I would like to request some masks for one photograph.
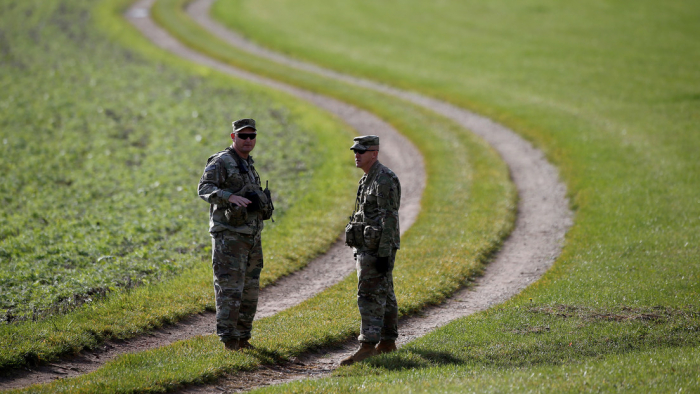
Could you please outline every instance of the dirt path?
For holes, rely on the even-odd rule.
[[[400,177],[403,189],[400,213],[401,232],[407,230],[415,221],[420,209],[420,199],[426,183],[425,170],[422,155],[415,146],[392,127],[374,115],[339,101],[248,73],[204,57],[180,44],[152,22],[147,16],[153,0],[143,0],[134,4],[126,16],[132,23],[157,45],[179,55],[240,78],[250,80],[285,92],[308,101],[332,113],[354,128],[358,134],[372,134],[379,135],[384,146],[380,159]],[[10,376],[0,377],[0,390],[23,387],[33,384],[50,382],[55,379],[76,376],[94,371],[110,360],[122,354],[142,351],[167,345],[176,341],[214,333],[215,325],[215,313],[206,313],[190,317],[179,323],[127,341],[110,341],[94,350],[82,352],[75,357],[38,367],[12,371]],[[261,291],[256,319],[266,317],[298,304],[339,281],[354,271],[355,267],[351,249],[345,246],[341,240],[331,246],[328,252],[311,261],[304,269],[281,279]],[[348,141],[348,161],[354,159],[349,148],[353,141]],[[362,173],[358,170],[358,180]]]
[[[403,344],[453,320],[487,308],[508,299],[541,276],[560,253],[563,239],[572,217],[565,195],[565,186],[558,181],[557,170],[544,159],[543,155],[515,133],[483,117],[440,101],[373,82],[347,76],[312,65],[292,60],[254,45],[210,19],[207,12],[214,0],[196,0],[189,6],[188,13],[203,26],[237,46],[281,63],[390,94],[423,106],[454,120],[483,138],[497,150],[508,165],[519,193],[518,216],[515,229],[483,276],[439,306],[427,308],[419,315],[401,320],[399,344]],[[158,45],[190,60],[296,95],[336,114],[358,130],[375,130],[374,121],[379,121],[373,115],[328,98],[310,93],[227,66],[184,47],[150,21],[148,10],[153,0],[141,0],[128,11],[129,19],[148,37]],[[341,347],[308,353],[286,365],[262,367],[255,371],[226,376],[213,386],[189,387],[185,392],[214,392],[247,390],[255,387],[311,377],[324,376],[337,367],[338,361],[356,347],[356,342],[350,341]],[[192,317],[179,325],[159,330],[152,335],[127,342],[104,345],[106,350],[97,352],[93,359],[81,364],[80,356],[75,363],[61,364],[38,382],[88,372],[97,368],[108,359],[125,352],[144,350],[203,333],[211,333],[213,325],[213,314]],[[299,287],[301,282],[314,293],[330,285],[330,281],[314,283],[308,279],[323,277],[331,273],[310,273],[314,270],[325,270],[329,268],[318,260],[337,261],[330,266],[344,268],[332,271],[335,282],[354,269],[347,249],[337,243],[327,254],[309,264],[308,268],[282,280],[275,286],[266,288],[260,304],[285,297],[289,294],[284,286]],[[402,202],[402,229],[407,229],[418,211],[421,191],[426,182],[421,160],[420,172],[416,174],[401,173],[398,169],[421,156],[416,153],[404,155],[386,155],[381,159],[397,172],[404,183],[414,185],[413,197]],[[414,147],[397,135],[389,144],[401,147],[398,151]],[[285,308],[266,308],[261,306],[259,318]],[[289,306],[299,303],[300,299],[291,302]],[[388,136],[382,135],[383,141],[388,141]]]
[[[256,45],[211,19],[208,12],[215,0],[195,0],[188,6],[187,13],[203,27],[234,46],[279,63],[392,95],[425,107],[455,121],[483,138],[496,149],[507,164],[519,193],[518,212],[515,229],[495,258],[487,267],[484,275],[455,294],[439,306],[426,308],[420,315],[401,320],[399,346],[404,344],[454,320],[485,309],[508,299],[539,278],[551,265],[560,253],[566,231],[571,226],[573,214],[569,209],[565,186],[558,180],[558,171],[544,157],[542,153],[514,132],[486,118],[444,102],[410,92],[404,91],[371,81],[349,76],[289,58]],[[356,348],[357,342],[350,341],[340,348],[327,349],[307,354],[285,365],[262,367],[255,371],[226,376],[213,386],[189,387],[183,392],[229,392],[242,391],[266,385],[277,384],[300,379],[324,376],[337,367],[340,360]]]

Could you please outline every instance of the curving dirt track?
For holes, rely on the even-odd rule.
[[[430,320],[434,326],[440,326],[453,319],[449,311],[458,309],[460,316],[482,310],[506,300],[540,277],[559,255],[566,232],[571,225],[573,215],[569,208],[565,185],[559,181],[557,169],[546,160],[542,152],[511,130],[484,117],[445,102],[371,81],[342,74],[311,64],[298,61],[260,47],[221,25],[208,15],[214,0],[194,0],[187,8],[188,14],[203,27],[227,41],[231,45],[276,62],[392,95],[422,106],[453,120],[483,138],[496,149],[507,164],[519,194],[518,213],[515,228],[493,261],[488,266],[484,275],[468,289],[462,289],[441,306],[429,309],[421,313],[422,317],[410,318],[403,320],[401,344],[424,334],[416,321]]]
[[[236,46],[278,62],[396,96],[423,106],[454,120],[483,138],[497,150],[508,165],[519,193],[518,216],[514,231],[481,277],[439,306],[427,308],[420,315],[403,319],[400,324],[399,346],[453,320],[487,308],[510,298],[542,275],[558,255],[572,217],[565,194],[565,186],[558,181],[557,170],[529,143],[510,130],[476,114],[437,100],[370,81],[351,77],[287,58],[254,45],[210,19],[208,13],[213,0],[194,0],[187,9],[188,13],[203,26]],[[367,129],[381,136],[387,147],[394,146],[392,152],[383,149],[382,161],[398,173],[406,190],[401,213],[402,231],[413,223],[420,208],[420,196],[425,185],[425,175],[420,154],[413,145],[374,115],[329,98],[314,94],[231,67],[202,55],[183,46],[152,22],[148,10],[154,0],[139,0],[127,13],[127,18],[157,45],[188,59],[251,81],[281,90],[309,101],[335,114],[361,133]],[[22,373],[7,381],[0,377],[0,389],[24,386],[92,371],[119,354],[149,349],[193,336],[212,333],[214,325],[213,313],[192,317],[179,324],[127,342],[110,343],[94,352],[85,352],[74,359]],[[263,290],[258,317],[265,317],[298,303],[336,282],[355,269],[349,249],[338,241],[328,253],[314,260],[304,269]],[[336,368],[340,360],[357,346],[354,340],[341,347],[308,353],[286,365],[262,367],[258,370],[224,377],[215,386],[191,387],[183,390],[189,392],[216,392],[245,390],[259,386],[324,375]],[[304,294],[290,301],[288,289],[304,288]]]
[[[420,210],[420,199],[426,183],[425,170],[422,155],[415,146],[392,127],[374,115],[342,102],[250,74],[221,63],[209,60],[183,46],[160,29],[148,18],[143,18],[154,0],[138,1],[126,17],[156,44],[179,55],[199,62],[232,75],[281,90],[308,101],[330,112],[344,121],[356,130],[358,134],[372,134],[379,135],[384,145],[380,159],[401,178],[403,191],[400,213],[401,231],[405,231],[414,223]],[[27,386],[32,384],[49,382],[55,379],[75,376],[93,371],[120,354],[143,351],[199,335],[213,334],[215,330],[215,314],[210,312],[190,317],[179,323],[127,341],[111,341],[94,350],[81,352],[78,356],[34,368],[12,371],[9,376],[0,377],[0,390]],[[256,319],[263,318],[298,304],[339,281],[355,270],[355,265],[351,250],[340,239],[324,254],[314,259],[303,269],[279,280],[261,290]],[[348,150],[348,161],[352,160],[352,153]],[[348,148],[353,142],[348,140]],[[358,179],[362,175],[358,169]]]
[[[214,0],[194,0],[187,7],[188,14],[203,27],[234,46],[272,61],[388,94],[420,105],[453,120],[483,138],[496,149],[507,164],[519,193],[518,214],[514,230],[492,262],[487,267],[483,276],[459,291],[439,306],[426,308],[420,315],[401,319],[399,346],[451,321],[488,308],[508,299],[539,278],[551,265],[560,253],[566,232],[572,223],[573,215],[568,206],[565,186],[558,180],[558,171],[544,157],[542,153],[514,132],[486,118],[444,102],[412,92],[408,92],[372,81],[346,75],[311,64],[296,60],[258,46],[213,20],[208,14]],[[277,366],[265,366],[256,371],[227,376],[213,386],[188,388],[185,392],[214,392],[246,390],[260,386],[325,375],[337,367],[339,361],[356,348],[357,342],[350,341],[341,348],[329,349],[307,354],[285,365]]]

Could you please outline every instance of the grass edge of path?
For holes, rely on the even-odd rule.
[[[363,102],[380,113],[421,147],[427,161],[428,183],[423,204],[425,208],[412,228],[404,236],[404,245],[396,273],[397,291],[402,315],[417,311],[425,305],[438,302],[460,287],[465,279],[480,272],[484,264],[511,230],[514,220],[516,194],[505,165],[487,144],[454,124],[427,111],[394,99],[343,86],[337,96],[353,89],[352,100]],[[254,333],[254,344],[260,349],[256,352],[226,353],[212,336],[183,341],[161,349],[120,357],[94,373],[44,386],[33,387],[30,391],[41,390],[89,391],[97,386],[115,391],[157,391],[174,388],[182,384],[205,381],[227,371],[250,368],[258,364],[278,360],[306,350],[343,341],[358,331],[356,307],[354,303],[354,279],[352,275],[339,284],[294,308],[260,321]],[[432,123],[445,134],[438,140],[426,135],[420,124]],[[454,211],[467,211],[455,218]],[[459,167],[461,171],[454,171],[453,166]]]
[[[2,370],[45,363],[65,355],[74,354],[85,348],[91,348],[109,339],[129,339],[167,324],[171,324],[191,315],[214,309],[209,260],[210,251],[202,250],[203,260],[175,277],[160,283],[114,292],[104,299],[82,307],[63,315],[57,315],[35,322],[21,322],[1,327],[3,336],[9,339],[4,343],[0,366]],[[265,235],[266,268],[261,277],[261,288],[282,277],[304,267],[308,261],[327,250],[343,229],[346,212],[342,208],[345,204],[345,195],[355,189],[354,169],[349,160],[344,160],[332,150],[324,149],[319,152],[325,157],[319,161],[308,190],[329,189],[330,193],[321,194],[305,193]],[[156,50],[125,21],[119,17],[130,1],[120,0],[108,0],[96,6],[94,23],[105,34],[154,61],[176,67],[185,72],[207,78],[221,84],[235,84],[269,97],[271,101],[291,109],[293,116],[312,133],[320,146],[339,146],[353,135],[350,128],[308,104],[284,94],[224,75],[184,61],[161,50]],[[207,222],[202,222],[202,234],[206,234]],[[201,158],[203,167],[206,158]]]
[[[571,199],[573,207],[578,208],[579,204],[584,207],[591,204],[591,200],[595,199],[592,195],[595,191],[596,185],[585,185],[585,180],[581,173],[587,170],[586,165],[591,163],[580,162],[582,163],[574,162],[574,158],[566,152],[566,147],[556,144],[555,137],[549,133],[568,131],[567,126],[571,126],[571,133],[581,131],[571,121],[570,124],[558,124],[562,129],[554,130],[544,122],[539,123],[531,118],[519,116],[516,109],[501,107],[492,103],[472,101],[467,97],[456,95],[451,95],[440,90],[439,87],[432,90],[423,86],[422,92],[433,97],[440,98],[453,103],[459,106],[473,109],[517,130],[522,135],[544,151],[546,157],[550,158],[552,162],[557,163],[561,170],[561,175],[569,184],[569,195]],[[557,305],[548,300],[548,304],[542,304],[538,299],[546,294],[542,291],[557,282],[563,282],[574,270],[581,269],[581,265],[592,265],[595,260],[598,246],[594,240],[589,241],[582,238],[586,231],[591,229],[584,229],[580,226],[574,229],[573,234],[570,233],[567,237],[569,247],[573,243],[572,239],[578,244],[576,248],[581,249],[589,248],[590,252],[586,256],[584,263],[575,267],[571,262],[576,260],[574,253],[582,253],[573,248],[569,248],[563,252],[554,268],[546,273],[544,277],[538,282],[519,295],[502,306],[503,308],[524,309],[551,308],[556,310],[558,308],[566,309],[570,308],[575,310],[581,308],[586,308],[579,305]],[[388,377],[378,376],[386,372],[382,365],[389,363],[384,363],[376,368],[364,368],[358,367],[356,371],[346,373],[353,376],[354,381],[354,385],[347,385],[340,383],[335,388],[332,382],[322,385],[316,385],[313,383],[303,384],[286,385],[278,389],[279,391],[302,387],[310,392],[319,392],[325,389],[329,392],[334,390],[362,391],[363,389],[369,392],[382,392],[389,389],[392,381],[400,382],[412,374],[412,372],[406,372],[405,374],[393,373]],[[639,329],[639,333],[625,331],[625,335],[628,335],[629,342],[621,341],[622,334],[618,337],[609,334],[596,336],[580,334],[576,336],[572,336],[573,342],[566,341],[562,343],[560,350],[566,354],[572,350],[568,348],[569,344],[575,349],[578,341],[579,346],[583,347],[589,340],[592,343],[609,341],[610,347],[617,347],[624,348],[625,346],[632,347],[638,345],[637,341],[642,341],[642,337],[648,334],[648,331],[653,331],[661,326],[661,324],[642,324],[635,326]],[[509,325],[493,325],[482,328],[485,331],[492,330],[504,330],[510,333],[514,333],[513,337],[535,337],[537,336],[545,338],[555,334],[549,333],[550,325],[546,324],[539,326],[524,320],[520,321],[511,321]],[[609,316],[610,320],[619,318],[626,322],[628,318],[625,314],[615,309],[622,309],[624,313],[625,308],[636,309],[633,302],[628,295],[626,302],[622,294],[618,294],[618,305],[607,305],[598,309],[593,309],[592,314],[597,314],[603,316]],[[415,357],[420,354],[426,355],[421,362],[428,364],[433,361],[436,365],[446,363],[440,360],[440,355],[446,359],[453,356],[447,352],[439,354],[435,353],[431,358],[428,352],[440,347],[440,341],[444,339],[445,335],[443,332],[442,336],[435,335],[430,338],[433,342],[433,348],[428,342],[429,338],[426,337],[422,347],[410,356]],[[672,363],[667,363],[668,368],[663,366],[664,362],[668,360],[654,358],[654,362],[649,362],[645,364],[643,360],[634,360],[639,362],[639,366],[635,378],[644,378],[645,371],[649,371],[653,368],[658,374],[673,373]],[[520,387],[521,390],[530,389],[536,390],[542,387],[548,387],[551,391],[554,385],[549,385],[548,378],[542,373],[542,378],[532,377],[528,377],[529,371],[524,368],[523,371],[513,370],[513,375],[517,374],[522,375],[524,381],[531,381],[525,385]],[[418,380],[415,386],[400,386],[401,388],[394,390],[397,392],[413,389],[419,391],[424,387],[428,387],[428,384],[432,384],[431,388],[423,390],[429,393],[432,387],[433,391],[440,387],[440,382],[452,377],[446,375],[450,372],[449,368],[445,368],[448,372],[444,375],[437,374],[432,383],[426,383]],[[685,327],[681,327],[683,321],[676,321],[669,319],[667,326],[679,325],[674,329],[685,330],[689,337],[698,330],[697,317],[694,323],[692,321]],[[648,254],[658,253],[659,270],[664,270],[663,263],[665,259],[669,258],[660,251],[656,251],[648,246],[651,239],[644,237],[644,247],[639,247],[640,250],[644,250]],[[695,367],[697,372],[698,358],[697,345],[681,345],[688,347],[670,348],[667,353],[683,354],[684,349],[690,354],[695,354]],[[585,386],[594,380],[589,373],[589,379],[584,379],[583,369],[577,378],[580,385],[578,388],[570,387],[569,390],[576,392],[588,387],[591,391],[595,391],[595,386]],[[663,233],[661,225],[655,227],[653,218],[641,216],[637,218],[637,223],[632,223],[659,229]],[[572,363],[561,368],[563,370],[575,370],[578,361],[586,364],[595,362],[599,359],[593,358],[591,359],[579,359]],[[610,138],[617,139],[618,137],[609,125],[601,125],[602,121],[599,118],[591,122],[595,128],[596,126],[610,130]],[[697,307],[688,307],[673,305],[679,309],[672,308],[671,314],[676,313],[682,313],[687,310],[693,313],[697,313]],[[456,386],[452,388],[451,392],[457,392],[470,388],[471,381],[475,380],[465,379],[464,386]],[[481,386],[485,389],[496,391],[509,389],[505,382],[503,385]],[[664,353],[667,349],[661,348],[655,349],[639,351],[639,356],[643,357],[648,354],[658,351],[658,353]],[[650,343],[653,338],[658,339],[662,347],[673,343],[679,338],[669,338],[668,342],[664,345],[661,337],[648,335]],[[624,254],[628,253],[632,247],[626,242],[619,245],[619,253]],[[612,181],[608,177],[606,181],[618,183],[621,188],[631,180],[619,178]],[[505,347],[517,345],[517,342],[526,342],[519,339],[514,342],[516,343],[500,341],[501,346]],[[629,271],[630,277],[635,278],[635,270],[634,263],[630,261]],[[618,389],[624,385],[615,386],[614,382],[607,382],[607,389],[611,390]],[[604,260],[598,262],[602,273],[608,268]],[[636,359],[634,354],[625,354],[619,358],[630,360]],[[684,272],[686,276],[681,279],[688,280],[688,271],[679,270],[678,277],[680,279]],[[620,283],[621,286],[634,287],[634,278],[627,283]],[[606,138],[599,135],[585,135],[580,139],[591,138]],[[536,373],[547,369],[549,365],[541,368],[535,367],[531,369]],[[644,310],[638,313],[655,315],[653,310]],[[587,318],[583,318],[577,321],[580,324],[588,324]],[[609,217],[615,217],[619,212],[608,211]],[[622,133],[628,132],[628,137],[634,133],[631,129],[625,129]],[[455,366],[454,374],[465,373],[465,370],[458,370]],[[513,356],[515,352],[504,352],[504,358],[507,356]],[[277,390],[273,388],[260,390],[262,392],[271,392]],[[591,297],[594,301],[598,299],[596,293],[592,292]],[[658,297],[661,304],[662,300],[667,301],[673,296],[664,298]],[[662,379],[660,375],[655,377],[650,377],[650,380],[657,380]],[[592,216],[589,208],[586,220],[590,220]],[[464,320],[473,321],[480,318],[475,316]],[[605,361],[607,362],[619,355],[616,354],[609,357]],[[508,377],[508,373],[496,371],[502,376]],[[612,153],[600,151],[600,155],[604,156]],[[625,272],[623,267],[616,267],[613,269]],[[697,388],[699,383],[696,376],[695,382],[695,386],[690,386]],[[697,100],[697,95],[686,99],[689,100]],[[486,346],[475,350],[480,351],[485,351]],[[466,335],[461,338],[466,341],[470,340]],[[609,366],[615,369],[616,365],[610,362]],[[644,390],[644,386],[635,386],[640,390]],[[523,313],[520,317],[527,317],[528,313]],[[585,350],[579,348],[578,351],[585,354]],[[374,384],[379,381],[383,381],[383,385]],[[542,101],[547,100],[547,97],[539,97]],[[616,123],[611,119],[605,119],[611,123]],[[543,51],[550,51],[550,48],[543,48]],[[691,174],[688,174],[687,180],[691,180]],[[591,25],[595,25],[597,21],[591,21]],[[628,142],[637,136],[625,140]],[[619,152],[623,156],[628,152]],[[697,270],[695,270],[695,274],[694,278],[697,278]],[[554,325],[551,325],[551,331],[554,331]],[[368,375],[378,375],[372,377],[368,379]],[[642,245],[642,240],[635,241]],[[576,326],[571,330],[576,333]],[[618,124],[621,128],[625,126],[624,122],[622,125]],[[689,259],[684,260],[679,260],[687,263]],[[598,272],[592,272],[591,275],[596,275]],[[622,3],[618,6],[622,7],[626,5]],[[553,298],[550,291],[549,299]],[[663,98],[656,97],[656,99],[663,100]],[[666,165],[666,169],[673,166]],[[657,305],[663,309],[664,305]],[[692,340],[685,339],[692,344]],[[605,163],[600,166],[605,168]],[[359,72],[356,76],[362,76]],[[675,187],[669,184],[669,188]],[[691,282],[693,278],[691,274],[690,278]],[[591,304],[597,304],[597,302],[591,302]],[[562,103],[563,107],[567,103]],[[601,379],[597,382],[601,384]],[[591,233],[587,234],[590,238]],[[564,291],[562,288],[557,290]],[[446,331],[451,328],[445,328]],[[432,369],[437,369],[440,367],[436,367]],[[515,325],[517,322],[520,326]],[[676,99],[680,102],[680,98]],[[653,237],[651,240],[653,245]],[[609,253],[608,257],[612,257]],[[477,375],[482,371],[478,371]],[[643,383],[643,379],[639,380]],[[606,383],[603,379],[602,383]],[[634,239],[633,235],[630,238]]]

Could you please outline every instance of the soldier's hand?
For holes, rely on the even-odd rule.
[[[241,196],[231,195],[228,200],[231,203],[235,204],[236,206],[240,206],[247,207],[251,202],[250,200],[246,198]]]
[[[379,273],[384,274],[388,272],[389,268],[389,257],[387,256],[385,257],[379,257],[376,259],[375,268]]]

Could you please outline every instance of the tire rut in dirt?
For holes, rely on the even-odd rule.
[[[373,114],[336,100],[251,74],[205,57],[185,47],[153,23],[148,16],[153,0],[137,1],[127,13],[127,18],[143,33],[157,45],[187,59],[206,65],[234,76],[284,91],[324,109],[343,120],[361,134],[367,134],[368,129],[373,134],[379,135],[386,147],[382,151],[381,161],[392,169],[402,179],[403,191],[400,214],[403,234],[414,222],[420,210],[420,201],[426,182],[426,178],[422,155],[412,143],[392,127]],[[122,354],[138,352],[156,348],[199,335],[213,334],[215,329],[215,315],[211,311],[190,317],[177,324],[164,327],[147,334],[124,341],[109,341],[95,349],[45,365],[6,372],[6,376],[0,377],[0,389],[2,390],[49,382],[56,379],[78,376],[98,369],[108,361]],[[338,282],[356,269],[352,252],[342,241],[337,241],[330,247],[329,251],[311,261],[305,268],[279,280],[261,290],[256,320],[266,317],[298,304]],[[353,159],[348,148],[348,162]]]
[[[453,120],[486,140],[501,156],[508,166],[519,194],[518,213],[514,230],[480,277],[464,283],[464,287],[440,305],[426,308],[419,314],[402,319],[400,323],[400,336],[397,342],[400,346],[454,320],[486,309],[507,300],[535,281],[550,267],[561,252],[565,235],[573,221],[573,214],[569,208],[565,185],[559,181],[557,169],[546,160],[542,152],[511,130],[484,117],[442,101],[411,92],[403,91],[383,84],[346,75],[311,64],[289,58],[256,45],[211,19],[209,11],[214,0],[195,0],[188,5],[187,13],[203,27],[234,46],[275,62],[385,93],[422,106]],[[232,374],[224,377],[214,386],[192,386],[181,392],[234,392],[301,379],[328,375],[348,355],[357,348],[357,340],[350,340],[342,346],[307,353],[284,365],[262,367],[255,371]]]

